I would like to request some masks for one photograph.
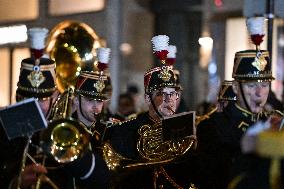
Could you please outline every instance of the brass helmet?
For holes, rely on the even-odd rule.
[[[90,71],[94,70],[94,68],[96,53],[95,49],[103,46],[102,41],[91,27],[86,24],[81,22],[69,21],[64,21],[55,26],[55,28],[51,32],[48,39],[46,51],[50,54],[51,59],[55,60],[56,64],[56,80],[58,88],[61,93],[71,85],[75,87],[76,80],[79,75],[81,70],[86,71]]]

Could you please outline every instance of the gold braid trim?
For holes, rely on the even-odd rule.
[[[115,171],[117,168],[122,166],[121,163],[122,160],[128,160],[128,159],[122,156],[116,152],[115,151],[111,146],[110,144],[106,143],[105,143],[102,148],[103,148],[103,157],[107,165],[110,170]]]
[[[40,71],[50,71],[52,68],[54,71],[55,67],[55,64],[52,64],[48,65],[39,65]],[[27,69],[25,70],[33,71],[33,69],[35,65],[24,63],[22,61],[22,69]]]
[[[162,166],[159,167],[154,170],[153,178],[154,184],[154,189],[157,189],[157,181],[160,175],[164,176],[166,179],[174,188],[179,189],[184,189],[184,187],[182,187],[173,180]],[[197,189],[194,184],[191,183],[189,187],[189,189]],[[163,186],[158,186],[158,188],[163,188]]]
[[[157,186],[157,181],[160,175],[163,175],[166,179],[174,188],[179,189],[183,189],[183,187],[179,186],[167,173],[164,168],[160,166],[161,167],[156,168],[154,172],[154,189],[157,189],[157,187],[160,188],[164,186],[159,187],[161,186]]]
[[[267,112],[263,111],[258,113],[253,113],[241,107],[239,104],[235,103],[236,108],[240,110],[241,112],[242,110],[243,115],[247,116],[246,117],[250,116],[252,122],[254,122],[258,121],[260,117],[264,115],[267,116],[271,114],[271,112]]]
[[[209,112],[204,115],[198,116],[196,116],[195,125],[198,126],[200,122],[204,120],[209,119],[212,114],[217,111],[217,107],[214,108]]]
[[[240,52],[236,53],[235,57],[238,58],[252,58],[256,57],[257,52],[253,52],[253,51],[251,52]],[[267,57],[269,57],[269,55],[268,51],[261,51],[262,56]]]
[[[54,64],[46,65],[39,65],[40,70],[38,71],[49,71],[51,74],[53,78],[54,81],[56,77],[55,68],[56,68],[55,66],[55,62]],[[22,62],[21,71],[24,69],[31,71],[34,71],[34,66],[36,65],[29,64]]]
[[[39,93],[43,93],[52,92],[56,90],[56,87],[44,89],[35,88],[29,87],[31,88],[27,87],[24,87],[20,85],[18,85],[18,88],[24,91],[32,92]]]
[[[108,75],[99,75],[99,73],[95,72],[95,73],[94,75],[91,71],[90,73],[86,72],[82,72],[80,76],[83,77],[93,79],[97,79],[95,80],[102,79],[104,81],[108,79],[107,76]]]

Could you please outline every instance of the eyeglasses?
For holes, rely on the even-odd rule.
[[[163,97],[163,100],[166,100],[168,97],[168,99],[172,99],[176,100],[179,99],[180,94],[176,91],[174,91],[170,93],[167,93],[165,92],[160,91],[156,93],[156,96],[159,97]]]

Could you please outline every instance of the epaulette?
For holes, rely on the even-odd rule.
[[[197,126],[201,121],[211,118],[210,117],[213,113],[217,111],[217,107],[214,108],[209,112],[205,114],[200,116],[196,116],[196,119],[195,122]]]

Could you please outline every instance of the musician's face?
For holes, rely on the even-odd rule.
[[[157,109],[162,116],[169,116],[174,114],[177,108],[178,101],[180,93],[173,88],[163,88],[163,89],[155,91],[152,94],[152,98],[155,105]],[[151,110],[151,107],[149,107],[149,110]]]
[[[96,117],[101,113],[103,106],[103,101],[98,101],[90,98],[84,97],[82,95],[81,100],[81,112],[87,120],[92,122],[96,121]]]
[[[242,84],[241,83],[244,96],[241,95],[240,85],[234,85],[233,87],[234,91],[238,96],[238,104],[244,108],[246,108],[245,101],[249,107],[250,111],[254,113],[258,113],[262,111],[266,102],[268,97],[269,91],[270,82],[247,82]]]

